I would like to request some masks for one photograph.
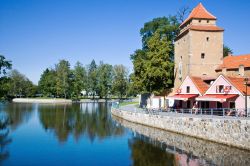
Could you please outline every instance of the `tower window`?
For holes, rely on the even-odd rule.
[[[206,40],[209,41],[209,37],[207,37]]]
[[[201,53],[201,59],[204,59],[205,57],[205,53]]]

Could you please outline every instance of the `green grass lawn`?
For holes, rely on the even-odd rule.
[[[132,104],[139,104],[139,102],[122,102],[121,101],[120,106],[124,106]]]

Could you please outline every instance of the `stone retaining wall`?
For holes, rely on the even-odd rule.
[[[192,155],[210,162],[216,165],[223,165],[227,166],[232,165],[239,166],[250,165],[250,151],[240,149],[209,141],[179,134],[159,129],[138,124],[130,122],[120,118],[113,116],[114,119],[123,126],[130,129],[135,132],[149,138],[155,142],[155,140],[166,144],[167,147],[171,147],[171,149],[166,149],[166,151],[172,152],[173,149],[179,149],[187,154],[192,154]]]
[[[132,122],[141,124],[161,129],[174,132],[183,134],[203,139],[225,144],[232,146],[238,147],[244,149],[250,150],[250,120],[242,118],[241,119],[231,118],[224,118],[218,117],[204,118],[197,116],[198,117],[191,116],[193,117],[181,116],[170,116],[154,115],[136,112],[129,111],[125,111],[118,109],[112,108],[111,113],[116,116]]]

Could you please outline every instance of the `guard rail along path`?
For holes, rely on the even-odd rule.
[[[202,110],[200,114],[189,113],[186,109],[187,112],[184,111],[180,112],[176,110],[169,110],[165,112],[158,110],[149,110],[138,108],[134,105],[129,105],[121,107],[114,103],[111,109],[112,115],[122,118],[128,121],[153,127],[182,134],[191,136],[224,144],[248,150],[250,150],[250,117],[232,116],[226,115],[226,109],[224,113],[206,114]],[[212,113],[216,112],[214,109]]]

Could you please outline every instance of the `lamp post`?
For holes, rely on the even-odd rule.
[[[247,76],[244,80],[245,85],[246,89],[245,96],[245,111],[247,117],[247,108],[248,110],[247,105],[247,87],[249,78],[248,80]]]

